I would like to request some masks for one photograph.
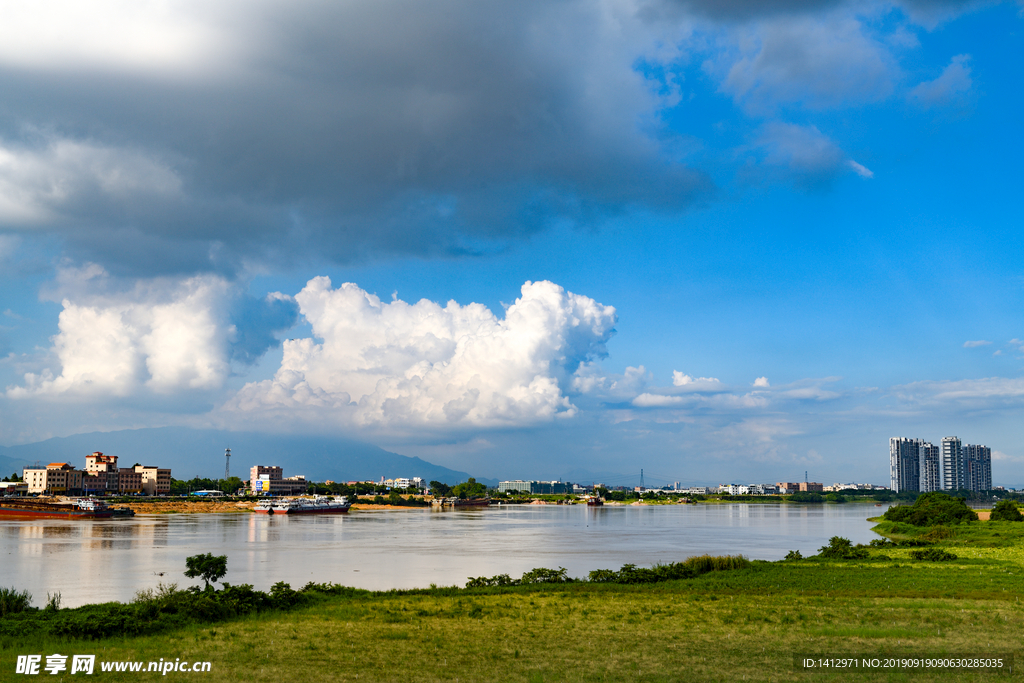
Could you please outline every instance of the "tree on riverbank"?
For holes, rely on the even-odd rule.
[[[207,553],[186,558],[186,567],[185,576],[192,578],[202,578],[206,584],[205,588],[208,592],[211,588],[210,584],[218,581],[226,575],[227,569],[227,556],[217,556]]]

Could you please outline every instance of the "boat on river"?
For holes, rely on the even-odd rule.
[[[432,505],[440,507],[464,508],[488,507],[491,501],[490,497],[482,498],[463,499],[455,497],[449,497],[447,498],[436,498],[432,501]]]
[[[604,505],[604,499],[598,496],[586,496],[585,499],[587,506],[591,507],[602,506]]]
[[[0,499],[0,517],[48,518],[69,519],[102,519],[116,517],[129,517],[135,515],[130,509],[112,508],[102,501],[94,498],[74,498],[63,500],[53,500],[49,499],[4,497]]]
[[[272,515],[279,514],[288,515],[311,514],[346,514],[352,505],[345,496],[315,496],[311,497],[270,499],[261,500],[253,510],[258,513]]]

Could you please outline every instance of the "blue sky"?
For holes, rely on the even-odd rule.
[[[8,445],[86,431],[172,425],[344,434],[447,466],[501,478],[640,471],[689,482],[812,480],[887,482],[887,438],[958,436],[993,448],[995,483],[1024,486],[1021,410],[1024,399],[1024,288],[1019,119],[1023,20],[1020,3],[803,1],[777,4],[662,0],[535,3],[302,3],[136,3],[130,13],[111,0],[84,17],[73,3],[51,1],[12,12],[0,39],[0,286],[0,443]]]

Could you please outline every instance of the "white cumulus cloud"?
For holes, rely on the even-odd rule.
[[[754,381],[753,386],[759,388],[767,388],[771,386],[767,377],[762,376],[758,378]]]
[[[259,355],[274,342],[264,338],[270,333],[256,328],[278,329],[292,325],[295,315],[275,314],[279,308],[295,305],[289,298],[274,292],[262,303],[250,304],[235,284],[216,276],[200,276],[179,280],[159,279],[135,282],[133,287],[119,289],[102,268],[91,264],[84,267],[63,269],[55,286],[63,307],[58,319],[58,333],[52,337],[51,356],[59,366],[24,375],[24,386],[9,387],[6,394],[14,399],[37,395],[82,395],[96,397],[125,397],[141,393],[170,394],[193,390],[219,390],[231,372],[231,359],[239,358],[246,362]],[[241,303],[248,319],[235,324],[231,318]]]
[[[562,390],[571,388],[580,365],[605,354],[604,345],[614,331],[615,309],[546,281],[524,283],[520,297],[506,310],[504,319],[497,318],[484,304],[448,302],[445,306],[425,299],[413,304],[397,299],[387,303],[349,282],[335,289],[329,278],[317,276],[295,297],[316,338],[285,341],[282,364],[272,380],[247,384],[225,409],[237,413],[281,412],[300,416],[304,410],[360,425],[416,426],[423,425],[488,427],[527,424],[576,414],[576,408]]]
[[[694,378],[680,371],[673,371],[673,385],[677,387],[705,384],[719,384],[720,382],[717,378],[709,377],[700,377]]]
[[[671,396],[648,393],[642,393],[632,400],[632,404],[637,407],[641,408],[658,407],[668,407],[680,405],[687,400],[682,397],[678,396]]]

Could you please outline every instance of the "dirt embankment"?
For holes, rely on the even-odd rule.
[[[168,500],[158,499],[125,503],[114,503],[113,507],[124,507],[131,508],[137,515],[148,514],[198,513],[235,513],[252,511],[256,505],[256,501],[223,501],[214,499],[206,500]],[[379,505],[361,502],[355,502],[350,510],[399,510],[403,511],[424,510],[429,510],[429,507],[422,507]]]
[[[161,500],[143,501],[128,503],[114,503],[113,507],[126,507],[132,509],[137,515],[142,514],[197,513],[212,513],[249,512],[255,507],[256,503],[247,501],[220,501],[212,499],[210,500]]]

